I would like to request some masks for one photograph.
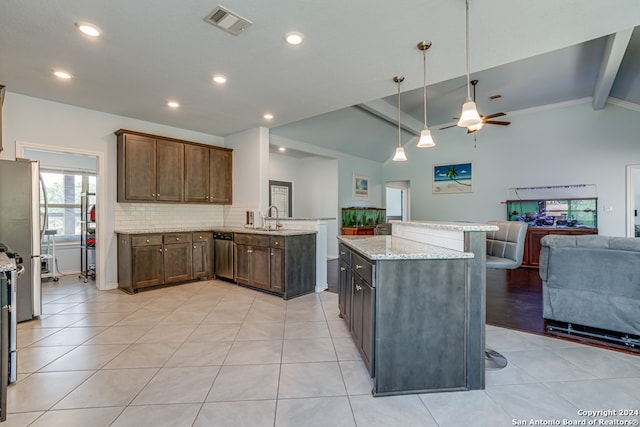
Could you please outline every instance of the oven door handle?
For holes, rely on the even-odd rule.
[[[16,274],[19,279],[23,274],[25,270],[25,266],[22,264],[18,264]]]

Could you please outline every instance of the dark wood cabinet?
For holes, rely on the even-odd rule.
[[[545,236],[551,234],[576,235],[589,234],[598,234],[598,230],[591,228],[557,228],[529,227],[525,241],[525,246],[522,265],[524,267],[531,267],[538,268],[541,246],[541,239]]]
[[[234,237],[235,257],[235,280],[240,284],[282,295],[284,300],[315,291],[315,234],[279,236],[244,233],[236,233]]]
[[[192,238],[193,251],[192,256],[192,277],[195,279],[212,277],[213,259],[213,242],[212,233],[208,232],[206,233],[193,233]]]
[[[164,263],[164,283],[172,283],[186,281],[192,279],[192,255],[191,234],[169,234],[163,236],[164,244],[163,265]]]
[[[120,129],[116,132],[118,147],[118,202],[214,203],[219,204],[232,204],[232,149],[217,147]]]
[[[185,202],[191,202],[221,204],[231,204],[232,200],[231,169],[231,165],[232,159],[231,152],[225,149],[214,148],[192,145],[185,145]]]
[[[118,137],[118,202],[153,202],[157,201],[176,202],[182,202],[183,196],[184,145],[176,142],[161,140],[149,136],[121,133]]]
[[[213,246],[212,233],[204,231],[197,233],[137,234],[118,234],[118,287],[130,294],[145,288],[190,281],[205,277],[211,277],[211,270],[213,255]]]
[[[375,227],[371,226],[363,226],[359,227],[342,227],[341,230],[342,235],[374,235],[375,233]]]

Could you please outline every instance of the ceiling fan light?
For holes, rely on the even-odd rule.
[[[396,147],[396,148],[394,156],[392,160],[397,162],[406,161],[407,161],[407,158],[403,147],[401,146]]]
[[[462,107],[462,112],[459,120],[456,126],[464,127],[468,128],[472,126],[476,126],[482,123],[482,120],[477,110],[476,104],[472,101],[470,97],[467,97]]]
[[[434,147],[435,143],[431,135],[431,131],[427,128],[425,127],[421,132],[419,140],[417,144],[418,149],[419,148],[427,148]]]
[[[470,132],[474,132],[480,130],[484,125],[484,123],[482,122],[476,125],[470,126],[467,128]]]

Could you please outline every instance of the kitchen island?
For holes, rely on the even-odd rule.
[[[393,236],[339,236],[340,252],[339,309],[374,381],[373,396],[399,394],[484,389],[485,267],[485,233],[498,227],[485,224],[455,223],[405,223],[393,222]]]

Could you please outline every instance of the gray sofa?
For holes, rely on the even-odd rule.
[[[540,266],[539,273],[543,283],[543,317],[546,319],[620,332],[625,334],[640,335],[640,238],[612,237],[593,235],[547,235],[541,241]]]

